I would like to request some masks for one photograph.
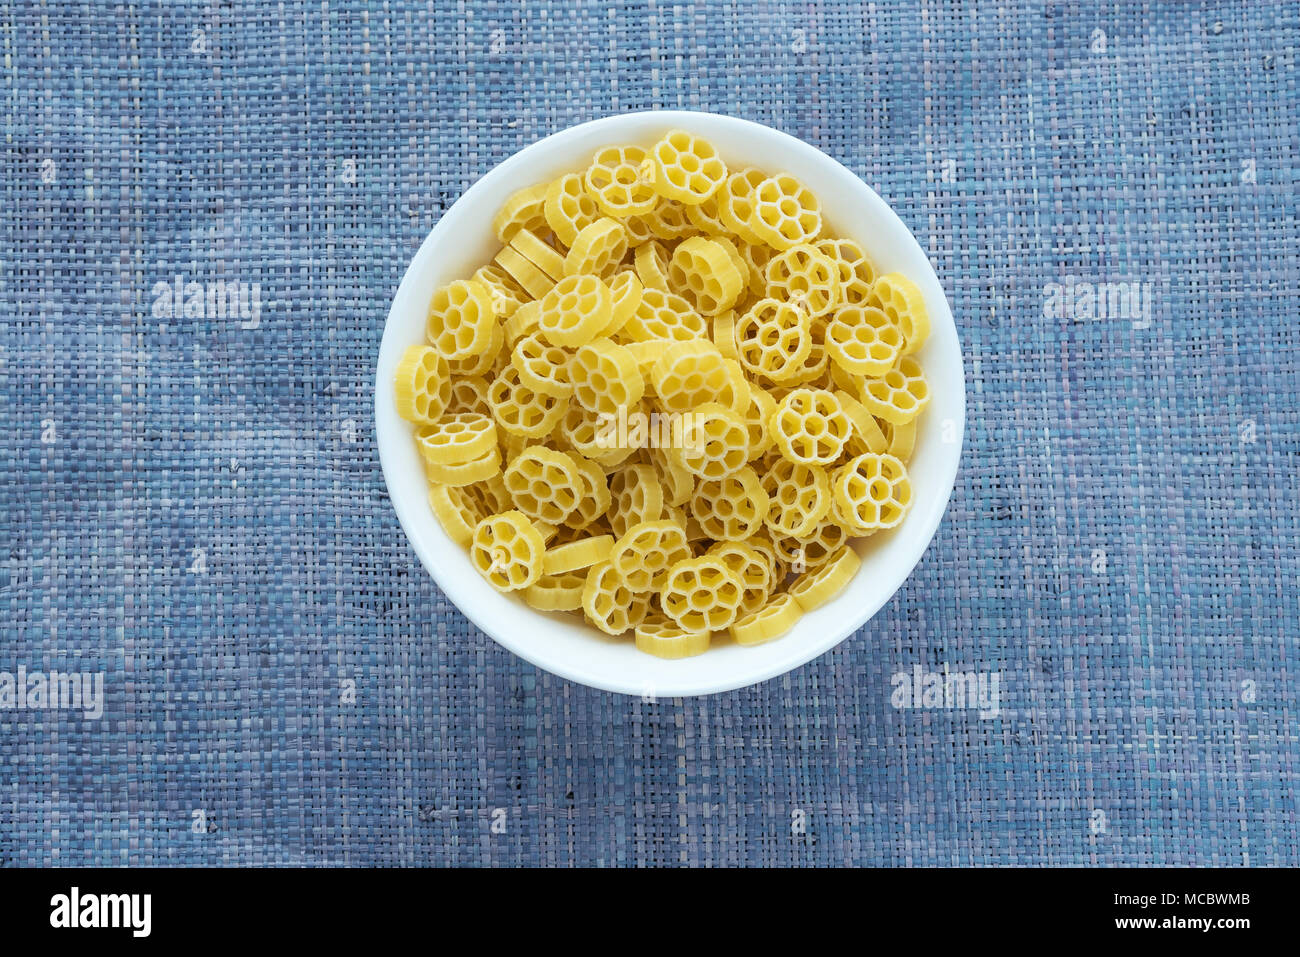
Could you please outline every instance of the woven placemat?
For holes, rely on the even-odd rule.
[[[0,314],[1,671],[100,673],[103,711],[0,709],[0,862],[7,864],[1173,864],[1298,865],[1297,568],[1298,341],[1296,3],[615,3],[127,3],[6,5]],[[705,699],[647,702],[576,687],[519,661],[466,623],[417,564],[388,504],[374,446],[371,381],[383,320],[403,268],[439,215],[483,172],[539,136],[600,115],[656,107],[723,111],[786,129],[844,162],[890,201],[932,255],[964,338],[969,415],[963,464],[945,523],[910,580],[865,629],[819,661],[757,687]],[[928,707],[924,692],[943,672],[970,674],[996,708]],[[184,309],[188,284],[232,298]]]

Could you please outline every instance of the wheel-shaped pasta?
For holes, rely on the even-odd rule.
[[[564,269],[566,276],[588,275],[611,278],[622,261],[628,249],[626,233],[618,221],[610,217],[602,217],[581,230],[575,238],[565,258]]]
[[[555,345],[566,348],[575,349],[593,340],[611,323],[613,315],[613,295],[608,285],[595,275],[570,275],[559,281],[542,300],[538,320],[538,328],[542,336]]]
[[[774,255],[768,262],[765,271],[768,295],[786,301],[815,317],[829,313],[839,305],[841,296],[839,268],[835,261],[810,244],[800,243]]]
[[[652,594],[647,592],[638,593],[629,588],[607,561],[591,567],[587,575],[582,596],[582,607],[588,621],[606,634],[619,635],[640,624],[648,611]]]
[[[731,634],[736,643],[745,646],[753,646],[765,643],[787,634],[798,622],[805,612],[789,593],[780,593],[771,598],[759,608],[737,618],[731,628]]]
[[[733,572],[743,589],[738,614],[745,615],[759,608],[767,599],[774,584],[772,567],[764,555],[748,543],[735,541],[720,541],[707,548],[706,554],[720,560]]]
[[[559,241],[570,248],[580,232],[599,218],[600,212],[594,200],[586,191],[581,174],[572,173],[560,177],[550,183],[546,191],[544,203],[544,215],[546,223]]]
[[[416,423],[431,423],[439,418],[452,399],[452,383],[447,363],[433,346],[413,345],[407,348],[394,374],[395,404],[399,415],[408,421]]]
[[[535,391],[566,399],[573,391],[573,385],[570,379],[571,354],[558,346],[549,344],[536,332],[525,336],[514,346],[510,361],[518,373],[521,382]]]
[[[611,416],[635,406],[640,400],[644,391],[644,381],[635,357],[627,348],[607,338],[601,338],[579,348],[572,358],[569,367],[575,399],[584,407],[593,412]]]
[[[615,541],[612,535],[596,535],[582,538],[548,548],[543,560],[543,572],[548,575],[557,575],[576,570],[586,568],[609,559]]]
[[[798,577],[790,586],[788,593],[805,612],[814,610],[836,597],[850,582],[860,567],[861,562],[854,550],[846,545],[841,547],[820,567]]]
[[[498,239],[503,243],[508,243],[520,229],[526,228],[536,233],[544,232],[548,225],[543,211],[547,192],[547,184],[538,184],[518,190],[507,199],[494,218],[493,229]]]
[[[532,519],[554,525],[565,522],[576,508],[584,493],[585,485],[574,459],[566,453],[540,446],[531,446],[512,460],[503,475],[505,487],[517,509]]]
[[[716,480],[740,470],[748,460],[748,430],[744,421],[737,412],[713,401],[700,406],[688,413],[690,422],[683,422],[680,441],[671,449],[679,464],[694,475],[705,480]]]
[[[754,469],[746,466],[733,473],[716,480],[699,482],[689,502],[691,512],[709,538],[719,541],[745,541],[762,530],[769,510],[769,497]]]
[[[660,198],[643,169],[648,157],[647,151],[637,146],[610,146],[597,151],[584,177],[584,186],[604,215],[621,219],[650,212],[658,203]]]
[[[435,290],[430,300],[426,323],[426,338],[445,360],[465,359],[483,352],[489,347],[496,314],[491,293],[488,287],[478,280],[455,280]]]
[[[665,135],[651,150],[651,159],[653,166],[653,189],[663,197],[687,205],[698,205],[713,195],[727,177],[727,170],[715,147],[704,139],[681,130],[674,130]]]
[[[769,498],[769,509],[765,523],[775,538],[797,537],[811,533],[832,508],[832,496],[830,479],[825,469],[816,465],[802,465],[779,456],[762,477],[762,486]]]
[[[839,273],[840,282],[841,302],[848,305],[865,305],[877,275],[876,268],[857,243],[851,240],[838,238],[823,238],[814,243],[815,248],[835,262]]]
[[[623,466],[610,477],[608,487],[611,499],[607,515],[615,535],[620,537],[632,527],[640,523],[658,520],[664,514],[665,494],[653,467],[642,463]]]
[[[784,250],[798,244],[811,242],[818,237],[822,226],[820,203],[815,194],[789,173],[783,173],[763,180],[753,191],[753,207],[748,225],[762,241],[777,250]]]
[[[833,393],[825,390],[800,388],[789,393],[780,400],[770,421],[770,427],[775,443],[783,456],[793,462],[805,465],[829,465],[839,458],[851,434],[852,422]]]
[[[931,324],[924,298],[919,289],[910,279],[898,273],[880,275],[872,286],[866,304],[882,310],[899,329],[904,339],[902,354],[909,355],[917,351],[929,337]]]
[[[864,380],[862,387],[862,402],[872,414],[896,425],[903,425],[915,419],[930,401],[929,387],[915,358],[904,355],[897,365],[882,377]]]
[[[708,324],[681,296],[648,287],[643,292],[641,300],[633,314],[623,326],[622,335],[632,341],[645,342],[664,340],[682,341],[708,338]]]
[[[754,191],[767,178],[765,173],[755,168],[746,168],[730,174],[717,194],[719,219],[746,244],[760,244],[764,241],[750,226],[754,205]]]
[[[417,444],[426,463],[445,464],[449,465],[478,459],[488,452],[496,449],[498,440],[496,424],[490,416],[471,412],[446,414],[433,423],[422,426],[416,432]]]
[[[542,574],[535,583],[524,589],[523,596],[527,604],[536,609],[549,612],[581,610],[583,592],[587,577],[585,569],[556,575]]]
[[[697,312],[704,316],[712,316],[731,308],[739,297],[745,286],[743,278],[725,247],[715,240],[696,236],[682,241],[675,249],[668,265],[669,288],[687,300]]]
[[[691,551],[683,526],[671,519],[640,522],[629,527],[614,543],[609,560],[622,579],[635,591],[658,590],[662,587],[670,568],[677,562],[691,557]]]
[[[475,528],[470,551],[472,564],[487,581],[500,591],[512,591],[528,587],[537,581],[541,575],[545,546],[541,533],[529,518],[516,509],[483,519]]]
[[[807,313],[789,304],[773,299],[763,299],[754,304],[736,323],[735,331],[736,345],[741,365],[750,373],[778,383],[795,377],[812,349],[812,321]]]
[[[540,439],[549,433],[562,419],[568,405],[567,399],[534,390],[522,381],[516,368],[509,364],[489,385],[488,402],[499,427],[503,431],[525,439]]]
[[[713,399],[729,406],[737,404],[736,386],[730,377],[722,355],[712,343],[705,339],[693,339],[685,341],[665,343],[661,354],[652,367],[651,379],[660,408],[669,413],[685,413]]]
[[[899,525],[910,508],[912,499],[910,478],[903,463],[894,456],[887,454],[863,453],[834,471],[832,478],[835,514],[837,521],[856,534],[863,535]]]
[[[826,329],[826,346],[830,359],[852,375],[867,377],[879,377],[884,375],[894,366],[900,355],[904,340],[900,329],[882,310],[872,307],[847,304],[836,311]]]
[[[656,657],[667,659],[680,659],[701,654],[708,650],[712,634],[708,632],[687,632],[669,621],[644,621],[634,629],[635,643],[638,650]]]
[[[737,574],[721,557],[706,554],[695,558],[687,558],[677,562],[669,570],[660,593],[660,600],[664,613],[684,630],[693,632],[722,630],[730,627],[738,615],[746,589]]]

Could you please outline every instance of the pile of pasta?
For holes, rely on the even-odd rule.
[[[790,174],[727,168],[714,146],[697,136],[676,129],[648,149],[632,145],[603,148],[588,167],[510,195],[492,224],[502,246],[491,263],[435,291],[427,312],[427,344],[408,348],[396,372],[396,403],[422,453],[433,513],[490,584],[542,611],[578,613],[607,636],[634,634],[637,648],[668,659],[698,654],[728,635],[740,645],[758,645],[788,632],[802,615],[838,595],[861,564],[849,542],[898,525],[911,507],[912,489],[906,466],[930,391],[914,354],[929,335],[929,321],[921,292],[904,275],[879,273],[856,242],[827,234],[817,196]],[[630,442],[611,422],[668,422]]]

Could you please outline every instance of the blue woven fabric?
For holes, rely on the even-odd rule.
[[[104,712],[0,710],[0,860],[7,864],[483,864],[1298,865],[1298,400],[1297,3],[807,3],[519,2],[120,3],[6,5],[0,309],[0,670],[103,672]],[[824,658],[761,686],[705,699],[647,702],[577,687],[520,662],[466,623],[417,564],[387,501],[374,446],[371,382],[384,316],[404,267],[440,214],[485,170],[542,135],[603,114],[659,107],[727,112],[786,129],[846,163],[895,207],[933,257],[963,336],[970,413],[963,464],[945,523],[911,579],[866,628]],[[897,676],[948,668],[998,676],[1000,712],[894,707]],[[175,283],[247,283],[237,315],[171,309]],[[1085,286],[1139,283],[1129,311],[1098,318]]]

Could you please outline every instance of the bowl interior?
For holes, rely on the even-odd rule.
[[[887,204],[845,167],[802,141],[753,122],[691,111],[628,114],[598,120],[557,133],[520,151],[481,178],[449,209],[423,243],[402,280],[386,323],[377,367],[376,422],[380,456],[390,496],[402,526],[424,566],[455,605],[480,628],[517,655],[562,677],[608,691],[665,697],[712,693],[740,687],[778,675],[821,655],[865,623],[902,584],[932,539],[954,484],[964,422],[964,382],[959,341],[947,300],[923,250]],[[918,354],[934,396],[921,418],[910,468],[915,504],[900,526],[857,543],[864,564],[853,582],[831,603],[805,616],[788,635],[758,647],[741,647],[719,636],[707,654],[678,661],[661,660],[638,652],[629,639],[608,639],[594,628],[533,610],[516,598],[498,593],[474,571],[464,550],[447,537],[429,508],[422,466],[408,425],[394,412],[392,375],[404,349],[422,341],[427,302],[436,286],[467,275],[494,256],[499,246],[490,226],[494,213],[512,191],[584,167],[600,146],[625,143],[649,145],[673,127],[709,138],[732,169],[748,166],[792,173],[819,195],[828,227],[859,242],[882,272],[900,271],[913,280],[924,294],[932,321],[932,335]]]

